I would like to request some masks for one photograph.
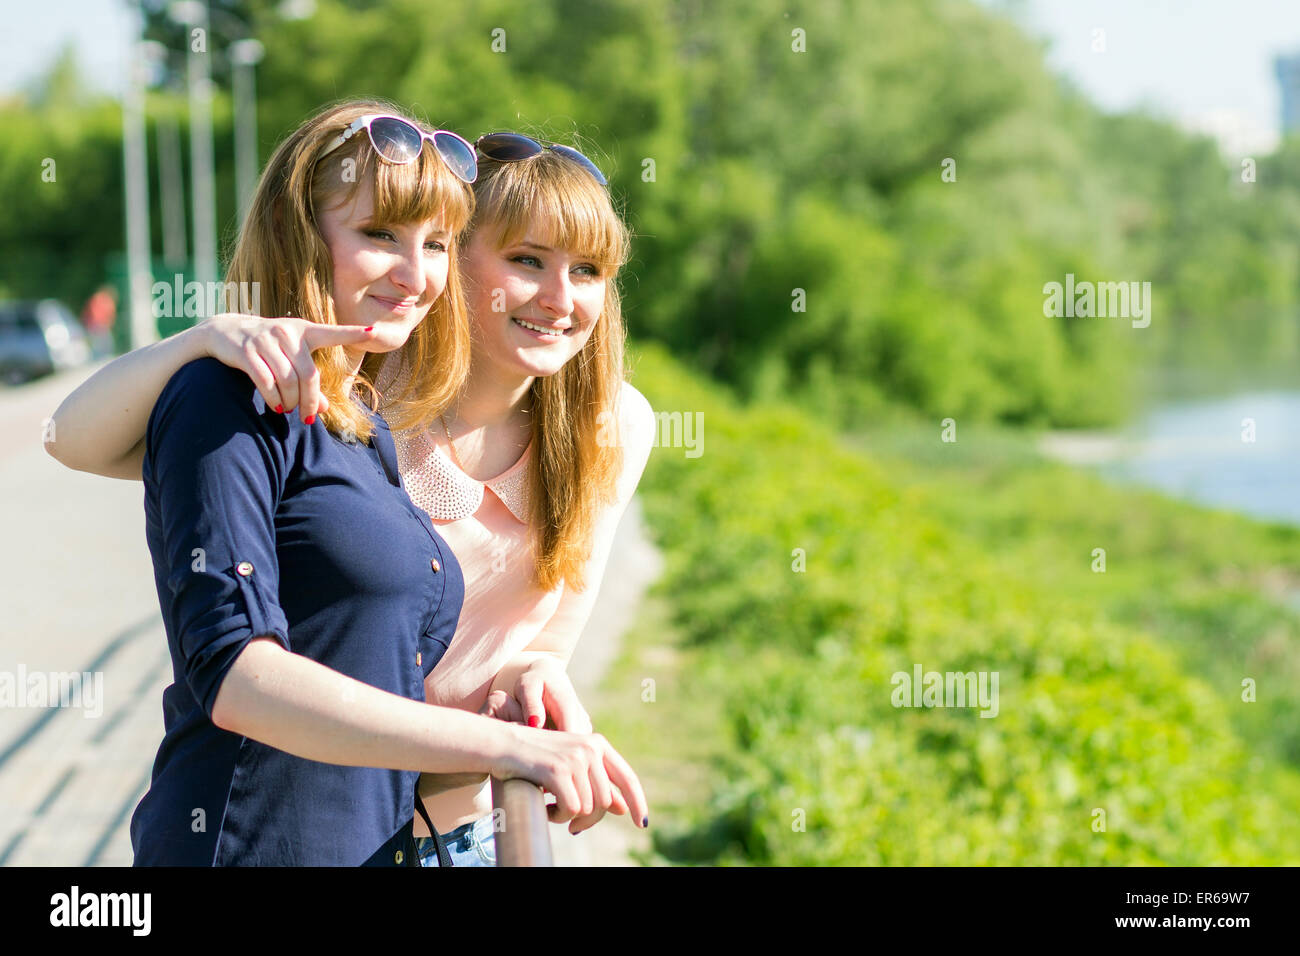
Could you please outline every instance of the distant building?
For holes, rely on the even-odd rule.
[[[1179,119],[1179,125],[1186,130],[1211,137],[1216,140],[1220,153],[1234,164],[1243,157],[1256,157],[1272,153],[1279,144],[1279,133],[1277,129],[1261,125],[1253,115],[1243,111],[1216,109],[1193,113],[1185,113]]]
[[[1300,130],[1300,53],[1287,56],[1280,56],[1275,59],[1275,71],[1279,82],[1281,95],[1281,117],[1283,133],[1288,133]]]

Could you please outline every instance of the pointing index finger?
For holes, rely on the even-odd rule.
[[[338,345],[358,344],[373,340],[376,336],[373,326],[364,327],[357,325],[329,325],[321,323],[314,323],[303,333],[303,340],[310,350]]]

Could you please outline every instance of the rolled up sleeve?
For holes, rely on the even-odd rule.
[[[160,600],[169,635],[190,690],[209,718],[224,676],[246,644],[255,637],[271,636],[290,649],[287,621],[278,599],[279,578],[274,517],[286,476],[286,420],[273,421],[249,380],[209,358],[188,364],[174,376],[160,396],[149,421],[144,472],[149,544],[159,582]]]

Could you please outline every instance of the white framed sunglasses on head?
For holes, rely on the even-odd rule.
[[[425,132],[404,118],[385,114],[368,114],[357,119],[329,143],[319,156],[324,156],[341,146],[360,131],[365,130],[377,155],[386,162],[397,165],[409,164],[419,156],[424,140],[428,140],[448,168],[464,183],[473,183],[477,176],[477,162],[474,148],[467,140],[448,130]]]

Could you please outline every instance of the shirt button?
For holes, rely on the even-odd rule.
[[[436,573],[440,571],[440,564],[436,558],[431,560],[431,565],[432,571]],[[250,567],[250,574],[251,572],[251,565]]]
[[[404,858],[404,854],[402,850],[397,850],[394,857],[396,865],[402,865]]]
[[[243,577],[248,577],[252,575],[254,569],[251,563],[246,561],[241,561],[236,567],[236,572]]]

